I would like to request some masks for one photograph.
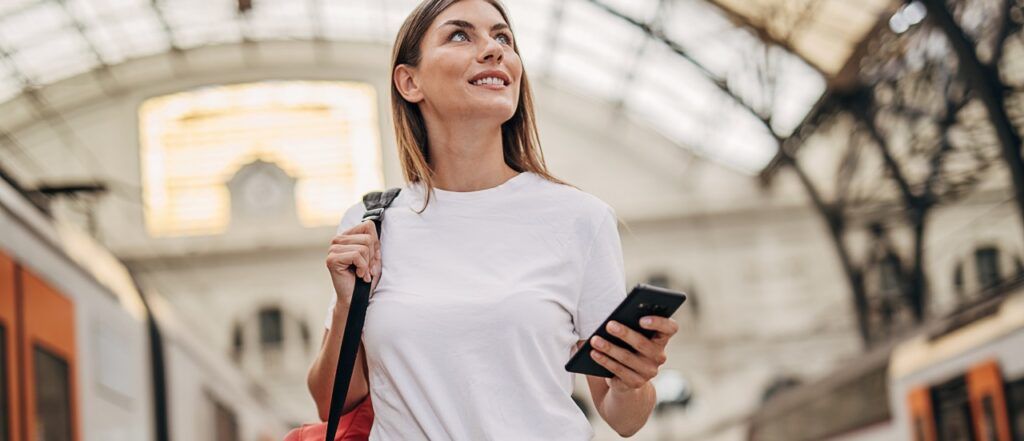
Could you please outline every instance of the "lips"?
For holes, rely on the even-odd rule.
[[[507,86],[512,82],[509,75],[499,70],[486,70],[474,75],[468,82],[474,86],[476,82],[483,79],[491,78],[495,78],[501,81],[502,84],[492,83],[489,84],[485,82],[483,85],[498,86],[502,87]]]

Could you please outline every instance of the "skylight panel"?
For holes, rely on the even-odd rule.
[[[170,49],[170,42],[166,32],[151,8],[147,7],[127,10],[119,19],[117,29],[121,38],[121,47],[126,58],[135,58],[162,52]]]
[[[38,0],[6,0],[0,3],[0,17],[16,13],[38,2]]]
[[[4,102],[22,92],[22,85],[4,65],[0,63],[0,103]]]
[[[0,18],[0,38],[3,42],[3,46],[9,49],[16,49],[31,45],[39,40],[48,38],[52,34],[70,25],[69,17],[61,7],[55,2],[42,2],[24,9],[12,15]]]
[[[249,36],[253,38],[278,40],[276,39],[308,39],[312,37],[311,14],[308,1],[257,1],[248,13]]]
[[[105,63],[110,64],[118,64],[126,59],[125,51],[119,38],[119,34],[116,29],[107,25],[86,25],[83,33],[88,40],[100,55]]]
[[[754,173],[766,164],[774,155],[776,147],[770,133],[757,119],[709,81],[701,72],[680,58],[671,56],[672,52],[666,47],[652,44],[646,52],[626,103],[627,109],[654,128],[687,148],[692,149],[701,155],[725,164],[745,173]]]
[[[559,45],[566,41],[568,47],[584,49],[608,63],[621,64],[629,63],[644,37],[643,32],[631,24],[600,9],[592,4],[579,1],[573,1],[566,4],[561,22],[557,24],[559,31]]]
[[[507,6],[515,33],[516,44],[524,63],[530,71],[539,70],[546,61],[545,57],[548,49],[548,35],[554,7],[553,0],[525,0]]]
[[[654,19],[658,8],[659,0],[599,0],[604,4],[621,13],[629,17],[642,23],[646,23],[650,22]]]
[[[184,49],[205,45],[242,41],[241,29],[236,19],[237,12],[232,2],[191,0],[176,0],[158,2],[159,9],[171,30],[174,44]]]
[[[325,38],[336,40],[377,41],[383,39],[384,16],[380,6],[375,2],[371,4],[365,1],[345,1],[343,2],[326,2],[321,7],[321,12],[319,17],[321,29]]]
[[[35,84],[45,84],[86,71],[97,65],[96,59],[78,34],[71,29],[55,34],[33,46],[22,49],[10,55],[15,67]]]
[[[550,71],[556,78],[557,83],[584,93],[595,93],[605,100],[612,100],[620,95],[625,74],[621,64],[609,63],[603,60],[588,55],[581,51],[563,49],[556,53],[553,64]]]

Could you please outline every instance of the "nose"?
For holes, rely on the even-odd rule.
[[[485,46],[478,57],[478,61],[483,62],[491,61],[496,62],[501,62],[503,59],[504,52],[501,44],[493,38],[488,38],[483,40],[485,41]]]

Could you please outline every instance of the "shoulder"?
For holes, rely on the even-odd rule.
[[[352,204],[345,210],[337,230],[335,234],[340,234],[346,230],[355,226],[361,221],[366,209],[361,196],[357,201]],[[394,208],[402,206],[407,206],[410,202],[409,189],[408,185],[400,188],[399,194],[389,207]]]
[[[574,220],[578,227],[585,231],[594,232],[606,222],[610,222],[614,226],[618,217],[613,207],[600,198],[590,193],[575,187],[550,181],[539,175],[534,175],[535,189],[538,202],[558,210],[563,216]]]
[[[355,203],[345,210],[335,234],[340,234],[358,224],[365,212],[365,208],[361,200],[360,200]]]

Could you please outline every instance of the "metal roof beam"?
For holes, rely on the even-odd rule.
[[[728,19],[739,27],[746,29],[753,33],[757,38],[767,45],[776,46],[797,57],[824,77],[830,77],[829,71],[806,57],[796,49],[787,41],[779,39],[772,35],[770,31],[764,27],[758,24],[731,8],[715,0],[704,0],[724,13]],[[803,21],[807,17],[802,17],[799,21]],[[814,6],[808,6],[807,9],[809,9]]]
[[[778,139],[779,135],[774,132],[771,127],[771,115],[763,115],[742,99],[730,88],[726,80],[717,76],[692,56],[678,43],[670,39],[659,29],[652,28],[649,24],[641,22],[618,11],[599,0],[587,0],[591,3],[605,11],[638,27],[653,39],[667,45],[671,50],[694,66],[711,82],[722,92],[732,99],[737,104],[764,124],[770,133]]]

